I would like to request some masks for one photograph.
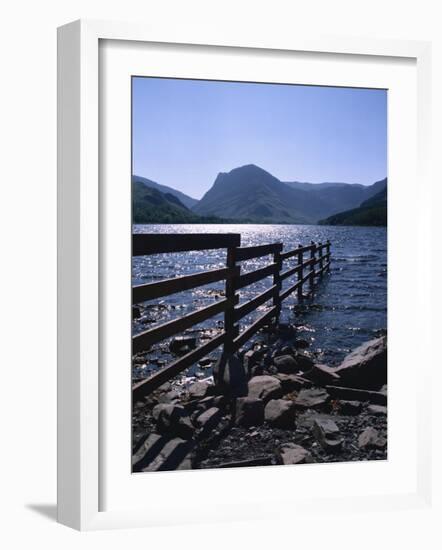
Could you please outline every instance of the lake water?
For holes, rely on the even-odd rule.
[[[346,227],[286,225],[134,225],[134,233],[240,233],[242,246],[249,246],[277,242],[284,242],[284,250],[291,250],[300,244],[307,245],[310,241],[323,242],[330,239],[332,256],[331,271],[317,287],[314,298],[305,300],[300,308],[294,295],[284,301],[281,320],[293,322],[300,327],[299,336],[310,341],[310,349],[318,353],[323,361],[332,364],[340,363],[345,354],[365,341],[374,337],[387,327],[387,228]],[[225,266],[225,251],[207,251],[157,255],[133,258],[133,285],[218,268]],[[142,318],[134,322],[134,333],[208,305],[222,298],[223,283],[217,283],[167,297],[142,307]],[[256,295],[273,284],[270,277],[240,291],[240,303]],[[243,273],[269,264],[270,256],[242,263]],[[213,333],[222,328],[222,314],[198,327]],[[270,301],[240,322],[243,329],[271,306]],[[295,265],[295,259],[284,262],[284,270]],[[283,284],[283,289],[293,284],[296,279],[290,279]],[[148,371],[155,370],[155,365],[147,365]],[[138,376],[147,374],[138,370]]]

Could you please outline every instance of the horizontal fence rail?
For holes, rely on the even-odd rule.
[[[133,386],[133,400],[138,401],[222,345],[223,353],[231,354],[241,348],[258,331],[278,318],[283,301],[296,292],[298,303],[312,294],[316,285],[330,268],[331,260],[331,243],[311,243],[283,252],[283,243],[275,243],[241,248],[241,234],[227,233],[223,234],[134,234],[132,238],[133,256],[221,249],[226,249],[226,267],[134,286],[132,290],[132,305],[192,289],[215,282],[224,282],[225,298],[210,305],[178,318],[161,324],[132,337],[132,351],[133,355],[150,349],[153,344],[182,332],[206,320],[222,313],[224,317],[224,331]],[[272,286],[241,305],[237,291],[272,276]],[[250,325],[240,332],[239,321],[271,300],[271,307]],[[240,262],[270,256],[270,263],[264,267],[242,274]],[[282,291],[282,281],[292,281],[288,288]]]

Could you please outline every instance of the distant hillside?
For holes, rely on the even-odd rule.
[[[186,207],[190,209],[199,201],[175,189],[140,176],[134,175],[131,181],[141,183],[148,187],[155,189],[163,193],[169,193],[174,196],[178,198],[181,203]]]
[[[138,181],[133,181],[132,186],[132,197],[133,219],[133,224],[143,224],[160,223],[167,224],[196,223],[238,223],[234,220],[225,219],[212,216],[201,216],[196,214],[183,205],[178,198],[170,193],[163,193],[156,189],[149,187]]]
[[[218,175],[212,187],[192,209],[196,213],[204,215],[216,215],[242,219],[246,218],[258,223],[290,223],[313,224],[324,218],[347,209],[355,207],[378,191],[376,187],[372,186],[352,185],[341,183],[312,184],[300,182],[283,182],[261,168],[254,165],[246,165]]]
[[[190,223],[199,217],[193,213],[180,202],[179,199],[170,193],[163,193],[156,189],[149,187],[138,181],[133,181],[132,188],[133,214],[133,223]]]
[[[377,193],[380,189],[377,183],[367,186],[359,184],[354,184],[326,182],[315,184],[303,182],[287,182],[287,184],[295,189],[299,189],[310,192],[312,200],[319,200],[326,203],[328,210],[322,217],[327,217],[344,211],[358,207],[365,200]]]
[[[368,199],[362,202],[358,208],[351,209],[337,214],[320,221],[319,224],[324,225],[350,225],[373,226],[387,226],[387,178],[384,179],[374,184],[379,191],[374,195]]]

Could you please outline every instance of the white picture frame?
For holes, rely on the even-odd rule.
[[[424,42],[377,40],[349,37],[322,37],[282,36],[279,41],[268,44],[263,36],[246,42],[226,31],[221,37],[187,36],[185,31],[168,36],[151,28],[126,23],[91,21],[76,21],[60,28],[58,36],[58,210],[58,285],[58,522],[80,530],[143,526],[184,522],[259,518],[267,496],[247,498],[232,510],[224,512],[222,496],[216,507],[195,517],[191,503],[181,514],[179,504],[168,511],[168,502],[160,503],[155,509],[130,506],[127,501],[104,511],[100,486],[103,482],[103,453],[107,447],[103,443],[102,416],[107,410],[99,403],[105,399],[100,381],[103,373],[100,349],[101,328],[100,307],[105,295],[101,287],[103,257],[100,217],[104,208],[100,183],[100,84],[100,44],[104,41],[124,41],[129,46],[142,43],[176,45],[174,56],[179,63],[181,46],[197,45],[228,49],[235,56],[235,50],[246,56],[248,51],[272,52],[276,55],[292,52],[385,58],[410,59],[416,64],[418,124],[414,143],[419,181],[419,238],[428,245],[422,251],[422,273],[425,265],[425,251],[432,245],[425,205],[431,198],[431,185],[428,169],[429,162],[431,105],[429,95],[431,44]],[[426,506],[431,499],[430,432],[424,425],[431,404],[423,396],[424,383],[428,384],[431,361],[427,361],[416,387],[417,406],[416,411],[416,487],[409,491],[341,497],[333,505],[343,511],[357,505],[368,511],[379,508]],[[330,500],[319,494],[314,499],[302,499],[302,511],[330,506]],[[431,308],[430,285],[416,297],[415,306],[422,310]],[[195,483],[195,472],[159,474],[174,476],[174,485],[181,479],[191,479]],[[271,476],[283,483],[288,470],[274,468]],[[158,477],[147,481],[158,492],[167,479]],[[299,503],[285,493],[280,500],[299,508]],[[341,465],[333,470],[340,477],[350,465]],[[215,479],[215,472],[200,472],[206,484],[208,475]],[[240,473],[231,471],[227,474],[237,481]],[[432,355],[428,345],[427,357]]]

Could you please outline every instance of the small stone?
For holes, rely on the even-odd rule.
[[[386,438],[380,436],[378,431],[372,427],[368,427],[359,435],[358,442],[359,448],[363,449],[368,448],[366,449],[373,448],[382,449],[386,447],[387,442]]]
[[[367,412],[376,416],[387,415],[387,407],[385,406],[372,404],[367,407]]]
[[[236,400],[236,416],[235,421],[236,425],[246,427],[259,426],[263,424],[264,420],[264,402],[260,399],[248,397],[243,397]]]
[[[251,379],[248,384],[248,396],[252,398],[261,399],[266,403],[272,399],[276,399],[282,396],[282,386],[279,380],[273,376],[265,375],[257,376]]]
[[[202,368],[208,368],[212,364],[213,360],[214,359],[208,358],[202,358],[198,363],[198,365]]]
[[[196,347],[196,337],[190,336],[177,336],[179,337],[174,337],[171,341],[169,345],[169,349],[172,353],[177,354],[182,354],[187,352]]]
[[[339,402],[339,411],[341,414],[348,415],[357,415],[361,413],[362,409],[362,403],[358,401],[353,401],[343,400]]]
[[[306,449],[299,445],[292,443],[287,443],[281,447],[280,452],[281,457],[283,464],[287,465],[300,464],[312,462],[312,458],[310,454]]]
[[[314,408],[323,406],[328,403],[330,397],[327,391],[321,388],[313,388],[309,389],[302,389],[299,393],[295,400],[296,406],[303,408]]]
[[[283,429],[294,428],[295,426],[295,407],[292,401],[281,399],[275,399],[268,402],[265,408],[264,415],[265,413],[265,420],[270,426]]]
[[[206,397],[211,394],[214,388],[213,385],[206,381],[199,381],[194,383],[190,386],[188,390],[189,398],[194,399],[201,399]]]
[[[343,439],[340,434],[339,428],[334,421],[330,419],[316,418],[313,422],[313,434],[317,440],[325,450],[332,451],[336,451],[340,449],[342,445]]]

